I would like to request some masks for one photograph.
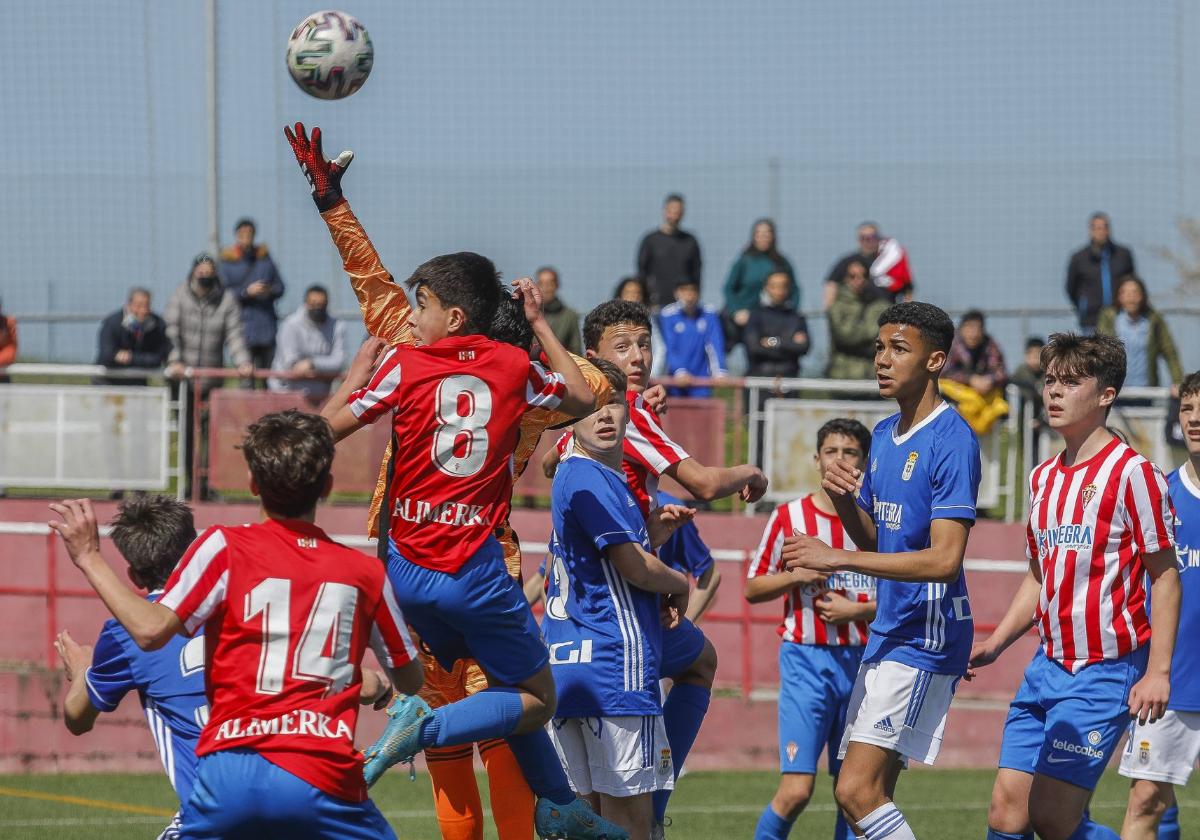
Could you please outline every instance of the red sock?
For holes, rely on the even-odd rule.
[[[526,781],[508,745],[499,738],[478,743],[480,755],[488,775],[491,809],[500,840],[527,840],[533,835],[535,798]]]

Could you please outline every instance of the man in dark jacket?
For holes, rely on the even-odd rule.
[[[99,332],[96,364],[115,369],[161,369],[166,363],[171,346],[166,333],[166,325],[162,318],[151,311],[151,294],[146,288],[134,287],[130,291],[125,305],[102,322]],[[147,384],[145,379],[114,378],[109,381],[115,384]]]
[[[1090,217],[1089,224],[1090,243],[1071,256],[1068,266],[1065,287],[1067,295],[1076,309],[1082,331],[1087,334],[1094,333],[1100,312],[1103,308],[1114,305],[1117,280],[1134,272],[1134,259],[1131,250],[1114,242],[1111,238],[1111,223],[1107,213],[1097,212]]]
[[[235,225],[235,245],[221,252],[221,271],[227,289],[233,294],[240,306],[244,336],[254,367],[258,369],[271,369],[274,356],[277,324],[275,303],[284,293],[284,283],[265,245],[254,243],[256,228],[252,219],[242,218]]]
[[[663,223],[656,229],[648,233],[641,241],[637,258],[638,274],[646,280],[649,290],[651,308],[656,311],[674,301],[676,285],[686,280],[700,287],[702,268],[700,248],[695,236],[678,228],[685,211],[683,196],[671,193],[665,200],[663,207]]]
[[[793,378],[799,376],[800,360],[809,350],[809,338],[806,320],[790,303],[793,285],[790,276],[781,270],[768,276],[764,288],[765,302],[761,302],[751,310],[744,332],[744,338],[749,361],[748,376]]]

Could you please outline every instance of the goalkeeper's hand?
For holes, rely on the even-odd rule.
[[[344,201],[340,186],[341,178],[353,159],[353,151],[344,151],[331,161],[323,156],[320,128],[313,126],[311,141],[302,123],[296,122],[294,132],[290,127],[284,126],[284,133],[304,174],[310,183],[313,200],[322,213]]]

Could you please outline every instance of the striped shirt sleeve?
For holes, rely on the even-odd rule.
[[[417,652],[408,630],[403,614],[397,602],[389,580],[385,577],[383,583],[382,597],[374,617],[370,639],[370,646],[382,665],[391,669],[402,667],[416,658]]]
[[[639,397],[630,407],[630,418],[627,425],[625,455],[658,477],[667,470],[691,456],[671,439],[662,428],[656,416]]]
[[[392,348],[384,356],[367,386],[353,393],[349,399],[349,406],[356,417],[365,423],[372,423],[385,414],[395,410],[398,404],[399,388],[401,381],[401,368],[398,348]]]
[[[537,408],[556,409],[560,404],[562,399],[566,394],[566,386],[564,377],[560,374],[549,370],[539,362],[530,361],[526,393],[526,402],[529,408]]]
[[[1128,524],[1135,544],[1141,554],[1151,554],[1174,547],[1174,514],[1165,477],[1160,469],[1145,459],[1134,459],[1128,469],[1123,504]]]
[[[166,584],[162,598],[158,602],[174,611],[190,636],[224,603],[228,586],[229,566],[228,549],[225,535],[219,526],[214,526],[198,538],[187,551]]]
[[[761,540],[748,568],[748,579],[774,574],[782,571],[781,562],[781,553],[783,541],[787,535],[785,532],[787,519],[785,506],[775,508],[770,515]]]

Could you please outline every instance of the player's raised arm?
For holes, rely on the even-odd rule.
[[[321,414],[330,424],[337,442],[374,421],[391,407],[392,394],[399,381],[399,367],[391,352],[384,354],[386,343],[381,339],[369,337],[359,349],[339,388],[322,408]]]
[[[693,457],[689,457],[665,469],[664,473],[672,477],[695,497],[704,501],[712,501],[737,494],[745,502],[757,502],[766,492],[768,481],[761,469],[749,464],[743,464],[731,467],[716,467],[704,465]]]
[[[48,526],[60,535],[73,564],[80,570],[114,617],[128,632],[138,646],[144,650],[153,650],[163,646],[174,635],[185,632],[183,624],[172,610],[160,604],[147,601],[123,584],[100,554],[98,525],[90,499],[79,499],[50,504],[50,508],[60,516],[61,520],[49,522]]]
[[[335,244],[360,306],[368,333],[382,339],[392,346],[413,343],[413,336],[407,320],[411,309],[407,296],[383,264],[376,250],[343,194],[341,188],[341,178],[353,159],[355,153],[346,150],[330,161],[323,156],[321,128],[313,126],[311,139],[302,123],[296,123],[294,129],[285,126],[284,132],[298,163],[310,184],[313,198]]]
[[[531,278],[523,277],[513,283],[513,296],[522,302],[525,315],[553,371],[562,377],[566,390],[558,405],[560,411],[575,417],[582,417],[595,410],[595,395],[571,354],[565,348],[554,333],[544,316],[540,291]]]
[[[87,692],[85,674],[92,664],[93,650],[91,646],[81,645],[73,639],[68,631],[64,630],[57,635],[54,646],[63,664],[65,677],[71,685],[63,701],[63,718],[68,731],[77,736],[91,731],[100,712],[91,702]]]

